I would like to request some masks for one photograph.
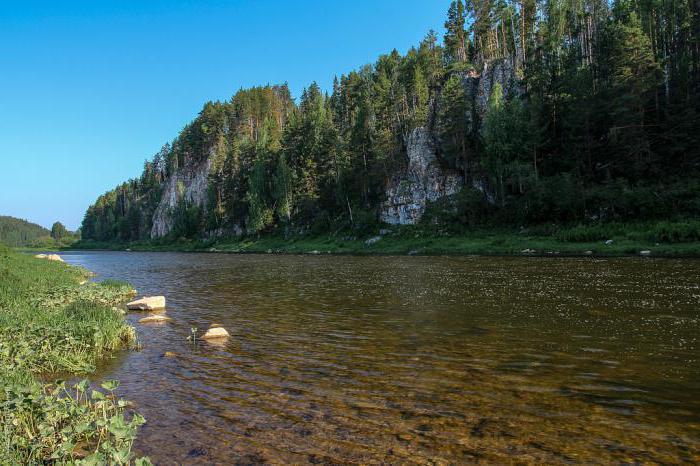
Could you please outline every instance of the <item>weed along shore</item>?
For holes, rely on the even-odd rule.
[[[114,281],[87,283],[88,271],[56,261],[15,252],[0,244],[0,422],[3,426],[0,436],[0,464],[76,463],[84,461],[88,464],[151,464],[148,459],[132,457],[131,448],[139,426],[145,422],[144,418],[129,408],[129,402],[117,397],[118,381],[105,381],[98,387],[91,387],[87,381],[69,384],[62,380],[92,373],[100,360],[108,357],[112,351],[129,347],[135,343],[135,332],[116,307],[135,293],[129,285]]]

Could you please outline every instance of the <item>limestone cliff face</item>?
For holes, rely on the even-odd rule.
[[[425,128],[416,128],[411,132],[406,141],[407,152],[409,161],[407,168],[392,179],[387,187],[386,200],[382,204],[380,210],[380,220],[390,224],[415,224],[421,219],[428,202],[434,201],[444,196],[458,192],[462,184],[462,177],[454,171],[443,169],[436,158],[436,149],[429,131]]]
[[[178,167],[170,177],[166,179],[162,197],[154,213],[152,221],[151,238],[158,238],[166,235],[173,229],[173,211],[180,202],[186,202],[191,205],[202,207],[206,205],[207,197],[208,179],[211,166],[211,157],[207,157],[204,161],[193,166]]]
[[[493,195],[489,191],[488,182],[485,177],[467,167],[454,167],[460,170],[452,170],[444,167],[440,162],[441,144],[437,128],[441,124],[438,120],[439,107],[436,103],[432,109],[429,128],[416,128],[407,138],[406,143],[408,166],[404,171],[391,179],[386,188],[386,199],[380,207],[380,220],[390,224],[415,224],[419,222],[428,204],[442,197],[457,193],[465,183],[483,192],[489,201],[493,202]],[[505,97],[510,98],[520,95],[522,91],[512,60],[503,59],[484,63],[481,73],[465,72],[460,75],[468,102],[469,112],[466,116],[469,123],[469,133],[478,138],[488,106],[488,100],[495,85],[499,83],[503,89]]]

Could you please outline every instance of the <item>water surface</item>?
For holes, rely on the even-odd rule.
[[[138,325],[139,313],[127,317],[137,328],[143,350],[122,353],[102,367],[95,378],[118,378],[121,392],[147,418],[134,449],[159,464],[368,463],[452,464],[457,463],[700,463],[700,261],[656,259],[425,257],[363,257],[107,252],[68,252],[63,258],[98,273],[98,279],[112,278],[130,281],[143,294],[165,294],[172,323],[153,325]],[[190,328],[206,329],[212,323],[222,324],[232,335],[224,344],[188,343]],[[165,351],[177,352],[176,358],[163,357]]]

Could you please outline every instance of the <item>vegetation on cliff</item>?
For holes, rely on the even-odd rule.
[[[0,464],[78,463],[95,464],[128,464],[131,460],[131,444],[143,419],[136,414],[127,415],[127,402],[115,397],[116,382],[104,382],[101,389],[92,389],[85,380],[70,387],[55,374],[84,374],[94,371],[96,362],[116,349],[123,348],[133,342],[134,331],[113,307],[131,293],[130,286],[117,282],[85,283],[86,271],[57,262],[36,259],[28,255],[15,253],[0,244],[0,425]]]
[[[548,223],[589,226],[611,223],[679,220],[700,215],[700,140],[700,15],[693,0],[674,0],[667,2],[525,0],[450,2],[442,45],[434,31],[403,56],[394,50],[373,63],[336,79],[329,95],[312,82],[296,104],[285,84],[238,91],[229,102],[208,102],[194,121],[145,165],[142,175],[101,196],[86,212],[82,228],[83,238],[101,241],[134,241],[152,238],[154,216],[168,227],[157,230],[174,239],[268,233],[280,236],[295,233],[356,235],[379,230],[378,219],[387,183],[406,166],[406,138],[415,128],[425,127],[435,141],[440,164],[463,175],[462,192],[439,201],[422,221],[453,234],[466,234],[484,228],[517,228]],[[197,192],[184,184],[205,165],[206,188]],[[175,203],[162,204],[164,193],[177,198]]]

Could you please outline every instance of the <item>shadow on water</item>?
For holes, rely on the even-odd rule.
[[[700,454],[700,370],[698,340],[700,325],[700,260],[558,258],[342,257],[102,252],[68,252],[64,259],[97,272],[99,279],[112,278],[130,281],[143,294],[165,294],[172,322],[162,325],[138,325],[139,314],[129,314],[143,345],[142,351],[122,353],[102,366],[94,379],[115,378],[121,380],[120,393],[148,418],[134,449],[160,463],[458,463],[471,462],[504,463],[699,462]],[[187,342],[191,327],[205,330],[214,321],[229,329],[232,338],[218,344]]]

